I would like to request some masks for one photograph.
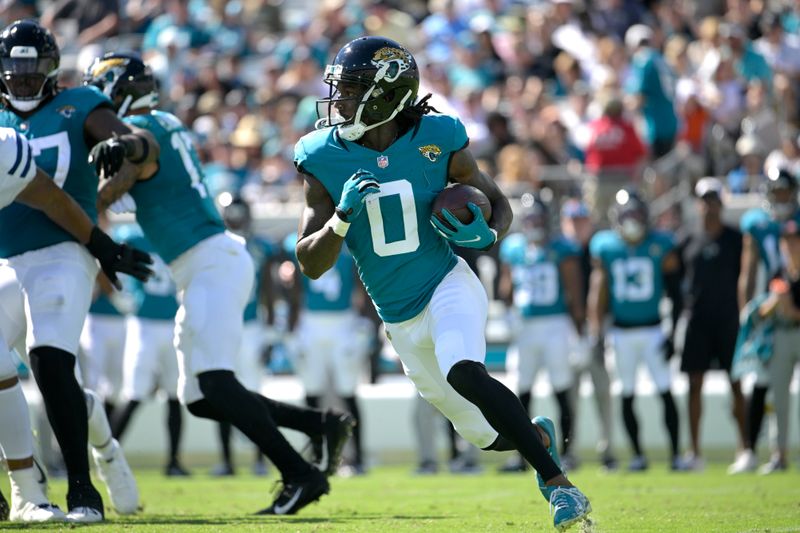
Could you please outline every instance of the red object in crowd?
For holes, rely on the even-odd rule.
[[[643,157],[647,154],[647,150],[637,134],[632,124],[623,118],[614,118],[607,116],[603,116],[590,123],[590,139],[585,152],[585,169],[592,173],[598,173],[604,171],[632,171]]]

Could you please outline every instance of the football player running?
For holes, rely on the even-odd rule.
[[[647,206],[637,193],[623,189],[616,194],[611,216],[614,229],[601,231],[593,236],[589,244],[593,263],[588,300],[590,338],[594,339],[592,351],[599,352],[603,347],[597,345],[604,336],[603,331],[606,313],[610,314],[613,324],[609,335],[616,358],[616,370],[622,386],[621,396],[623,420],[634,454],[628,468],[632,471],[645,471],[649,466],[640,444],[637,419],[633,407],[639,362],[644,362],[664,404],[664,422],[669,436],[672,470],[684,470],[685,466],[679,455],[679,428],[678,415],[671,392],[671,377],[669,358],[673,355],[672,334],[665,338],[661,328],[659,305],[662,295],[666,292],[673,305],[672,322],[673,331],[682,307],[680,284],[680,262],[671,236],[653,230],[649,227]]]
[[[32,148],[26,138],[10,128],[0,128],[0,209],[15,201],[42,211],[48,218],[86,246],[90,253],[99,260],[104,271],[113,277],[114,272],[124,272],[138,276],[146,276],[147,270],[143,263],[147,257],[137,251],[117,244],[98,228],[74,200],[56,185],[52,179],[34,164]],[[0,446],[9,474],[12,497],[8,516],[13,521],[32,522],[63,521],[67,517],[58,507],[50,503],[37,480],[39,476],[33,458],[33,442],[28,408],[19,381],[16,365],[0,330]]]
[[[231,423],[261,449],[281,473],[284,487],[271,505],[259,513],[264,514],[293,514],[330,490],[326,475],[334,472],[344,444],[350,434],[352,422],[349,416],[329,411],[324,412],[273,401],[245,388],[234,375],[243,329],[243,312],[255,277],[253,262],[242,239],[227,232],[203,181],[202,170],[189,133],[175,116],[155,109],[158,95],[152,73],[137,56],[111,53],[96,60],[86,74],[85,83],[99,88],[112,99],[117,110],[129,124],[150,130],[163,147],[158,161],[142,168],[126,165],[103,185],[98,197],[98,209],[105,209],[128,192],[135,205],[137,222],[159,255],[168,265],[176,286],[180,306],[176,318],[176,347],[179,359],[178,397],[195,416]],[[324,438],[326,458],[318,468],[305,461],[276,427],[282,426]]]
[[[327,116],[318,123],[319,129],[302,137],[295,147],[295,163],[305,180],[305,209],[300,222],[296,256],[304,274],[315,280],[334,265],[345,241],[355,260],[362,280],[384,323],[388,336],[402,360],[406,375],[414,382],[421,395],[450,419],[459,433],[474,444],[486,450],[518,450],[536,470],[540,489],[554,511],[554,525],[561,530],[584,518],[591,510],[588,499],[566,479],[559,465],[553,421],[539,417],[532,424],[517,396],[488,373],[484,365],[488,298],[480,282],[463,260],[456,258],[447,241],[478,249],[489,249],[508,228],[513,217],[509,203],[491,179],[480,172],[469,150],[465,128],[457,117],[429,113],[428,96],[418,101],[419,74],[415,59],[402,45],[382,37],[361,37],[343,46],[325,72],[325,81],[330,87]],[[475,216],[471,224],[462,224],[448,212],[451,228],[432,218],[432,203],[450,181],[473,185],[485,193],[492,204],[492,218],[487,224],[476,205],[469,206]]]
[[[111,501],[120,512],[133,512],[138,505],[138,493],[119,449],[111,439],[103,440],[88,427],[89,403],[75,377],[74,368],[80,333],[90,303],[97,266],[91,255],[67,232],[51,221],[45,214],[18,201],[0,209],[0,256],[9,260],[0,277],[0,305],[6,315],[3,334],[12,346],[29,325],[26,341],[32,371],[43,397],[47,414],[63,454],[68,474],[67,519],[80,522],[101,521],[104,516],[102,499],[91,483],[87,454],[87,441],[108,461],[101,474],[110,484],[123,490]],[[53,36],[35,21],[23,20],[11,23],[0,34],[0,91],[4,105],[0,112],[0,126],[11,127],[29,139],[29,152],[20,153],[21,163],[11,167],[18,172],[31,163],[28,154],[94,221],[98,176],[86,162],[91,150],[94,160],[109,172],[126,161],[130,164],[146,163],[158,157],[158,147],[147,132],[136,131],[116,118],[107,98],[92,88],[60,89],[56,84],[60,54]],[[107,422],[100,403],[96,417],[107,429]]]

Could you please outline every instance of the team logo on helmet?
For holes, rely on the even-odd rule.
[[[372,64],[379,69],[375,76],[375,81],[379,81],[384,80],[390,82],[397,80],[402,73],[410,69],[412,64],[412,57],[408,52],[399,48],[391,47],[384,47],[377,50],[374,54],[372,60]],[[377,96],[379,94],[373,93]]]
[[[92,77],[98,77],[114,68],[125,66],[128,62],[128,58],[111,58],[98,61],[93,65],[92,65],[90,73]]]
[[[426,145],[419,148],[421,155],[427,159],[432,162],[436,162],[438,158],[441,154],[441,150],[438,146],[430,144],[432,145]]]

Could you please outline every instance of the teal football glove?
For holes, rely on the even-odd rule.
[[[378,181],[374,174],[362,169],[358,169],[344,184],[342,194],[339,203],[336,208],[336,212],[340,219],[345,222],[351,222],[359,215],[363,208],[366,196],[380,191],[380,186]]]
[[[493,245],[497,239],[497,235],[496,231],[490,228],[485,220],[479,207],[472,203],[468,203],[467,207],[473,214],[473,221],[465,225],[446,209],[442,209],[441,214],[454,229],[448,227],[433,214],[430,220],[435,229],[445,238],[457,245],[463,247],[479,249],[487,249]]]

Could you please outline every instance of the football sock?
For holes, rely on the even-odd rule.
[[[134,413],[140,404],[140,401],[136,400],[130,400],[127,404],[116,410],[112,419],[112,435],[118,440],[120,440],[128,427]]]
[[[30,351],[31,369],[43,398],[49,421],[62,453],[68,476],[68,502],[71,508],[82,503],[90,501],[95,504],[99,497],[90,480],[87,449],[88,439],[88,416],[85,396],[75,377],[75,356],[63,350],[52,347],[37,347]],[[90,492],[94,492],[91,498],[85,498]]]
[[[262,450],[281,473],[285,481],[312,474],[313,467],[308,463],[294,450],[278,428],[267,407],[256,399],[251,392],[244,388],[231,371],[223,370],[215,370],[201,373],[197,376],[201,392],[212,406]]]
[[[299,431],[311,437],[319,436],[323,433],[324,411],[317,409],[294,405],[273,400],[254,392],[250,393],[263,405],[267,408],[272,418],[277,426]]]
[[[530,391],[524,392],[518,394],[520,402],[530,418],[531,407],[531,403],[532,395]]]
[[[447,380],[459,394],[478,407],[489,424],[500,434],[513,443],[522,456],[532,465],[545,481],[562,474],[544,446],[537,430],[531,422],[517,396],[501,383],[490,376],[482,363],[471,361],[460,361],[453,366],[447,376]]]
[[[169,443],[169,453],[170,463],[176,463],[178,459],[179,448],[182,429],[182,412],[179,400],[174,398],[169,398],[167,404],[167,423]]]
[[[91,446],[101,453],[103,459],[109,459],[113,450],[113,440],[112,433],[103,404],[95,393],[87,389],[84,389],[88,414],[88,441]]]
[[[670,391],[666,391],[661,394],[664,405],[664,422],[669,434],[672,456],[675,457],[679,454],[679,428],[678,415],[673,397]]]
[[[107,400],[103,400],[103,408],[106,414],[106,416],[108,420],[112,420],[113,419],[113,415],[116,408],[115,404]]]
[[[12,386],[0,390],[0,448],[5,458],[17,459],[30,458],[33,454],[33,442],[28,407],[18,379],[14,378],[15,382]]]
[[[232,465],[231,448],[232,426],[230,422],[225,421],[219,422],[218,426],[223,462],[227,465]]]
[[[633,408],[634,396],[630,395],[631,396],[622,396],[622,411],[624,424],[629,437],[629,439],[636,455],[642,455],[638,432],[638,422]]]
[[[756,450],[758,441],[763,421],[765,410],[766,397],[768,392],[768,387],[758,386],[754,386],[751,396],[750,402],[748,406],[747,427],[747,431],[750,447],[754,453]]]
[[[8,474],[11,488],[11,501],[16,502],[20,501],[27,502],[31,502],[35,504],[44,504],[48,502],[40,484],[37,481],[38,472],[34,466],[22,469],[14,470],[9,470]]]
[[[305,399],[306,405],[312,408],[317,409],[319,408],[320,404],[320,397],[315,395],[306,395]]]
[[[349,412],[354,418],[356,423],[352,430],[352,441],[354,449],[354,459],[356,464],[362,464],[363,455],[362,454],[361,425],[361,418],[358,403],[355,396],[342,397]]]
[[[453,460],[457,458],[459,454],[457,437],[457,433],[452,423],[448,420],[446,424],[449,444],[450,450],[450,459]]]
[[[562,453],[568,453],[570,449],[572,439],[573,423],[572,404],[570,398],[570,391],[567,389],[556,393],[556,397],[559,407],[560,416],[559,421],[561,430],[562,444]]]

